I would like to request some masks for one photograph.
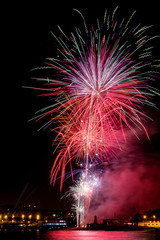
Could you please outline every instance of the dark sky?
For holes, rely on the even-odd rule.
[[[69,184],[65,184],[64,192],[60,195],[58,184],[54,189],[50,184],[50,172],[53,161],[53,151],[52,144],[53,136],[48,130],[37,132],[39,126],[32,122],[28,122],[28,119],[32,118],[35,111],[42,107],[42,102],[37,98],[32,90],[22,89],[22,85],[33,86],[32,77],[37,75],[29,70],[43,65],[46,57],[54,57],[56,45],[50,31],[57,33],[57,25],[60,25],[65,32],[71,32],[76,24],[80,24],[81,18],[71,8],[77,8],[82,12],[88,25],[96,23],[96,18],[103,18],[106,7],[111,13],[118,4],[119,10],[120,17],[129,17],[135,9],[137,11],[136,18],[144,25],[151,24],[155,25],[153,32],[155,34],[160,34],[160,29],[159,8],[157,0],[149,1],[124,1],[108,1],[101,1],[93,2],[89,5],[86,5],[81,2],[75,4],[59,2],[59,4],[54,1],[42,1],[35,4],[26,2],[14,7],[11,14],[7,13],[9,24],[6,28],[4,36],[6,37],[4,45],[5,49],[4,66],[3,70],[5,74],[1,80],[5,83],[6,87],[2,91],[5,103],[6,105],[3,116],[4,124],[0,126],[3,132],[1,141],[2,143],[0,184],[0,205],[5,204],[12,204],[15,206],[22,202],[39,206],[42,208],[67,208],[70,204],[65,199],[58,201],[63,195]],[[153,151],[153,144],[144,143],[143,148],[148,147],[148,151]],[[156,131],[154,142],[159,150],[158,134]],[[157,116],[159,112],[154,110],[154,114]]]

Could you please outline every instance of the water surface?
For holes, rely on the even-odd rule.
[[[17,230],[19,231],[11,230],[13,231],[7,230],[1,230],[0,233],[0,240],[81,240],[85,239],[90,240],[160,240],[160,232],[146,232],[126,231],[90,231],[84,230],[86,231],[80,230],[71,231],[67,230],[51,231],[42,232],[44,231],[23,230]]]

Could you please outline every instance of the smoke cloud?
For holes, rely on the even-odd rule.
[[[97,216],[99,220],[107,218],[113,218],[116,213],[116,217],[123,217],[132,216],[136,213],[146,210],[160,208],[160,150],[159,145],[160,139],[159,130],[159,126],[157,126],[157,122],[155,122],[150,125],[150,128],[148,123],[148,129],[150,136],[151,140],[149,141],[146,136],[143,132],[139,134],[141,141],[137,140],[128,130],[127,137],[128,141],[126,150],[119,153],[118,160],[113,163],[105,172],[102,177],[101,182],[99,188],[95,190],[89,211],[88,218],[88,222],[93,222],[93,216]]]

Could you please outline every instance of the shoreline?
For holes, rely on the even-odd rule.
[[[3,226],[1,224],[0,228],[0,232],[11,231],[43,231],[41,232],[50,231],[107,231],[125,231],[132,232],[130,231],[137,232],[160,232],[160,228],[156,228],[140,227],[119,227],[115,226],[91,228],[79,228],[75,227],[65,228],[55,228],[39,226]]]

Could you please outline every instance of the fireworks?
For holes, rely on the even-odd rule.
[[[42,92],[39,96],[47,97],[52,99],[52,104],[38,111],[33,119],[39,120],[45,117],[51,118],[41,127],[45,128],[55,123],[57,127],[53,128],[57,133],[55,140],[57,155],[51,171],[51,183],[55,184],[58,172],[61,171],[61,181],[60,188],[62,189],[65,173],[66,166],[70,164],[71,174],[73,180],[73,162],[83,165],[81,177],[71,190],[76,199],[79,213],[80,211],[84,217],[84,208],[88,208],[92,194],[93,189],[95,185],[90,182],[90,178],[88,174],[88,169],[90,162],[95,164],[110,162],[111,155],[115,157],[117,150],[122,150],[126,141],[125,130],[128,127],[138,139],[137,129],[143,129],[149,139],[147,131],[143,123],[144,118],[150,118],[143,113],[143,105],[155,106],[150,101],[150,99],[157,91],[147,83],[156,77],[156,72],[149,69],[154,59],[152,55],[152,47],[147,45],[154,37],[150,37],[145,31],[152,26],[146,26],[136,25],[130,26],[130,22],[135,12],[131,16],[128,21],[123,20],[119,22],[115,19],[116,8],[112,15],[105,13],[103,21],[97,20],[97,26],[89,29],[81,13],[75,9],[81,15],[84,22],[84,32],[76,27],[74,32],[71,32],[70,36],[66,36],[60,27],[58,27],[62,35],[59,38],[52,33],[59,45],[58,51],[61,56],[57,59],[48,57],[47,62],[48,67],[54,70],[56,79],[40,78],[36,79],[43,82],[43,87],[34,88]],[[83,221],[79,220],[81,226]],[[56,113],[56,117],[51,115]]]
[[[83,226],[84,228],[85,224],[85,217],[87,214],[88,209],[90,205],[91,198],[93,194],[95,189],[100,185],[100,178],[99,176],[94,174],[91,170],[87,169],[87,171],[82,172],[82,174],[80,178],[75,182],[74,186],[72,186],[70,187],[69,196],[71,195],[74,200],[73,208],[76,212],[77,220],[77,225],[78,227]]]

